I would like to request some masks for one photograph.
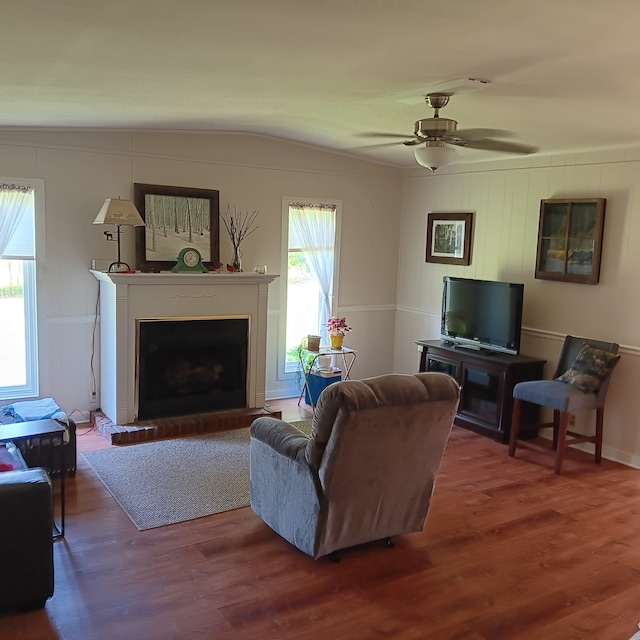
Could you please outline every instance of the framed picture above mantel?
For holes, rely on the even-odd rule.
[[[535,274],[534,278],[595,285],[599,280],[606,199],[602,198],[585,198],[583,199],[546,199],[541,201]]]
[[[145,223],[145,227],[136,227],[136,268],[142,271],[168,271],[174,267],[181,251],[188,248],[196,249],[202,257],[202,263],[209,269],[219,264],[219,191],[215,190],[134,183],[134,203]]]
[[[428,213],[427,220],[426,262],[456,265],[469,265],[471,259],[472,213],[434,213]]]

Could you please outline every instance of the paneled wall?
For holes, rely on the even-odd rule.
[[[389,371],[416,372],[419,358],[413,340],[438,336],[442,276],[448,274],[525,282],[523,352],[555,361],[564,334],[588,335],[621,342],[622,357],[611,388],[605,428],[605,456],[640,466],[640,438],[636,407],[636,381],[640,380],[637,282],[640,275],[640,149],[445,166],[432,175],[421,168],[402,171],[302,145],[252,135],[82,131],[0,130],[0,177],[42,178],[45,182],[46,248],[39,273],[41,316],[41,396],[53,395],[68,413],[98,407],[89,398],[99,366],[99,320],[96,316],[98,283],[88,272],[92,259],[112,261],[116,246],[103,240],[102,228],[91,223],[106,197],[132,197],[133,182],[218,189],[222,208],[228,202],[243,210],[260,210],[259,229],[243,246],[245,265],[268,264],[270,272],[279,272],[282,232],[281,199],[284,194],[342,200],[339,308],[355,329],[348,336],[349,346],[359,349],[353,375],[360,378]],[[540,199],[552,197],[606,197],[607,205],[600,284],[592,286],[533,279]],[[471,266],[458,268],[425,263],[426,215],[430,211],[474,211],[474,231]],[[281,315],[282,284],[277,280],[270,287],[269,304],[267,398],[295,395],[295,377],[280,379],[277,372],[278,326]],[[133,232],[124,229],[123,259],[134,261]],[[231,245],[221,233],[221,259],[231,260]]]
[[[443,275],[525,282],[522,353],[547,358],[547,375],[551,375],[564,335],[570,334],[620,342],[622,356],[610,388],[605,421],[604,456],[640,467],[640,427],[637,386],[640,381],[640,298],[637,294],[640,277],[640,153],[637,148],[594,153],[534,158],[444,167],[432,175],[416,170],[407,171],[403,182],[399,256],[398,305],[394,359],[396,371],[415,371],[418,360],[414,339],[438,338]],[[602,197],[607,198],[600,283],[594,286],[534,279],[540,199]],[[429,211],[474,212],[474,226],[471,263],[468,267],[425,263],[426,216]],[[588,428],[583,416],[579,416],[577,422],[580,429]]]
[[[342,200],[339,312],[347,314],[354,331],[349,334],[349,345],[361,351],[353,375],[362,377],[392,370],[393,342],[389,338],[381,348],[379,335],[394,336],[401,174],[400,170],[315,148],[254,135],[138,132],[0,130],[0,177],[44,179],[45,185],[46,242],[44,255],[39,255],[39,275],[41,396],[53,396],[64,409],[78,419],[100,403],[91,403],[91,388],[99,388],[99,320],[96,316],[98,282],[89,272],[92,258],[107,264],[115,259],[116,246],[104,240],[104,227],[91,224],[106,197],[133,198],[133,182],[220,190],[221,209],[230,204],[242,211],[259,210],[258,230],[242,245],[244,268],[267,263],[270,273],[280,273],[282,245],[282,199],[284,195]],[[277,373],[278,323],[283,313],[281,279],[270,285],[267,359],[267,399],[297,395],[295,376],[280,378]],[[134,264],[134,238],[132,228],[123,228],[123,260]],[[221,233],[221,261],[230,262],[233,251],[224,229]]]

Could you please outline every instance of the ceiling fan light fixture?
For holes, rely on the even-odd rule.
[[[427,141],[424,146],[419,146],[414,149],[415,158],[418,163],[434,172],[440,167],[450,163],[455,154],[454,150],[441,140],[435,140],[433,141]]]

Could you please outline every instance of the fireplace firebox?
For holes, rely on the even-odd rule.
[[[143,420],[241,408],[247,407],[248,353],[250,323],[248,317],[175,318],[140,318],[136,320],[137,349],[136,382],[137,418]]]

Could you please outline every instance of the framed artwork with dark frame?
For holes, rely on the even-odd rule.
[[[535,274],[535,278],[593,285],[599,281],[605,208],[606,200],[602,198],[587,198],[583,199],[547,199],[541,201]]]
[[[456,265],[469,265],[471,260],[471,242],[473,213],[428,213],[427,224],[426,262]]]
[[[201,253],[203,264],[210,269],[219,264],[219,191],[214,190],[134,183],[134,202],[145,223],[145,227],[136,227],[136,268],[144,272],[169,270],[176,264],[178,255],[182,249],[193,247]]]

